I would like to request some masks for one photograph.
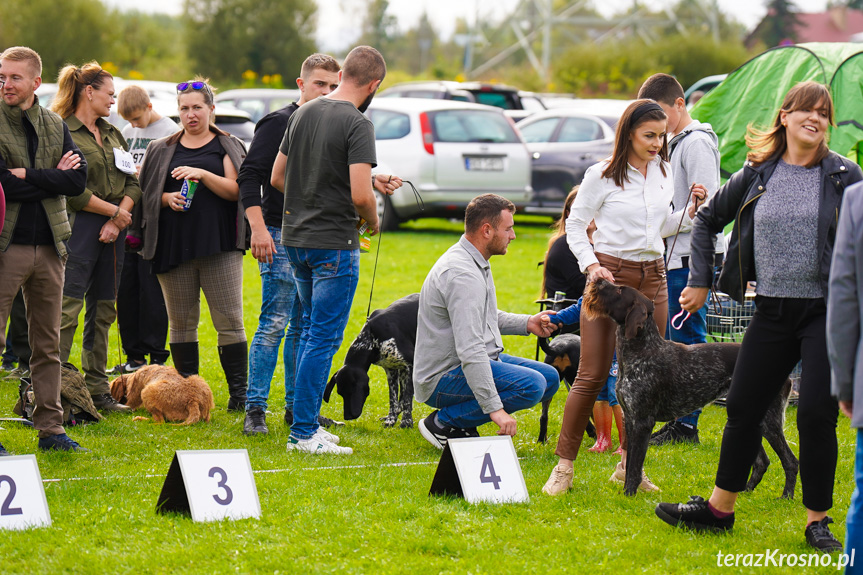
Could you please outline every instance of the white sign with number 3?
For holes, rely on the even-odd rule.
[[[36,458],[34,455],[0,457],[0,529],[13,529],[17,530],[51,525],[51,520],[44,489]]]
[[[261,514],[260,505],[253,474],[247,450],[232,450],[176,451],[189,502],[192,519],[196,521],[213,521],[225,519],[259,518]]]
[[[510,436],[490,436],[485,437],[458,439],[451,439],[447,442],[452,453],[465,500],[471,503],[483,501],[492,503],[529,502],[529,497],[518,459]]]

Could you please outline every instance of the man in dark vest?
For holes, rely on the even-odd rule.
[[[61,368],[59,353],[60,317],[65,263],[67,255],[65,244],[71,233],[66,211],[66,196],[81,195],[85,189],[87,174],[86,160],[72,141],[68,128],[58,115],[40,106],[34,91],[41,85],[42,62],[39,55],[27,47],[11,47],[0,55],[0,182],[5,192],[7,208],[0,238],[0,325],[5,326],[15,294],[22,288],[26,307],[32,353],[30,364],[36,408],[33,414],[33,423],[38,432],[40,450],[87,451],[65,434],[60,396]],[[5,343],[5,330],[0,330],[0,349]],[[0,455],[9,455],[1,445]]]

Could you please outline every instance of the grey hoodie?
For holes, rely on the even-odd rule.
[[[707,190],[709,198],[713,198],[719,187],[720,156],[718,150],[718,138],[709,124],[693,120],[682,131],[674,136],[669,142],[670,161],[674,186],[673,206],[675,212],[681,210],[688,202],[690,186],[694,183],[703,184]],[[666,238],[666,255],[674,246],[666,265],[667,269],[678,269],[682,267],[681,257],[690,255],[690,237],[691,225],[687,226],[685,222],[675,240],[673,235]],[[717,253],[724,253],[724,241],[720,233],[715,247]]]

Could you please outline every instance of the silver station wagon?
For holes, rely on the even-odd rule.
[[[463,218],[465,208],[474,197],[486,193],[496,193],[511,200],[519,208],[523,208],[531,198],[531,162],[528,150],[512,122],[499,108],[457,101],[406,98],[375,99],[366,113],[375,125],[378,164],[377,173],[392,173],[413,183],[422,198],[421,204],[416,198],[410,186],[406,184],[391,196],[378,196],[378,213],[382,220],[382,229],[394,229],[403,221],[425,217]]]

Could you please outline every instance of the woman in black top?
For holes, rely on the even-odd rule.
[[[770,130],[750,130],[748,160],[698,213],[693,227],[689,283],[680,296],[681,307],[693,313],[703,305],[713,278],[713,237],[731,222],[735,223],[718,287],[743,304],[747,281],[756,281],[756,310],[744,336],[727,397],[728,420],[724,430],[714,490],[708,501],[698,497],[685,504],[660,503],[655,513],[666,522],[699,530],[724,531],[732,528],[737,494],[743,490],[762,444],[761,423],[768,408],[799,360],[803,365],[797,414],[802,498],[807,516],[805,538],[810,545],[826,553],[843,549],[828,528],[838,451],[836,433],[838,405],[830,393],[830,371],[826,343],[826,300],[831,257],[844,187],[863,179],[860,167],[827,148],[828,129],[833,122],[833,104],[827,87],[815,82],[802,82],[789,90]]]
[[[200,292],[206,296],[214,326],[218,333],[219,357],[226,376],[229,391],[228,410],[243,411],[246,398],[247,368],[247,345],[242,313],[242,258],[245,247],[245,223],[236,178],[246,151],[242,142],[213,126],[214,113],[213,92],[205,79],[178,84],[178,103],[182,130],[174,135],[154,141],[149,146],[141,172],[144,195],[142,216],[143,238],[142,258],[151,260],[164,294],[170,325],[170,345],[175,367],[184,375],[197,374],[199,361],[197,327],[200,314]],[[180,193],[185,181],[198,183],[190,202]]]
[[[583,293],[587,280],[580,270],[577,260],[568,246],[566,239],[565,223],[578,190],[578,186],[575,186],[565,199],[563,210],[561,217],[554,225],[554,232],[550,240],[544,263],[543,292],[544,297],[553,298],[557,291],[564,292],[566,299],[578,300]]]

